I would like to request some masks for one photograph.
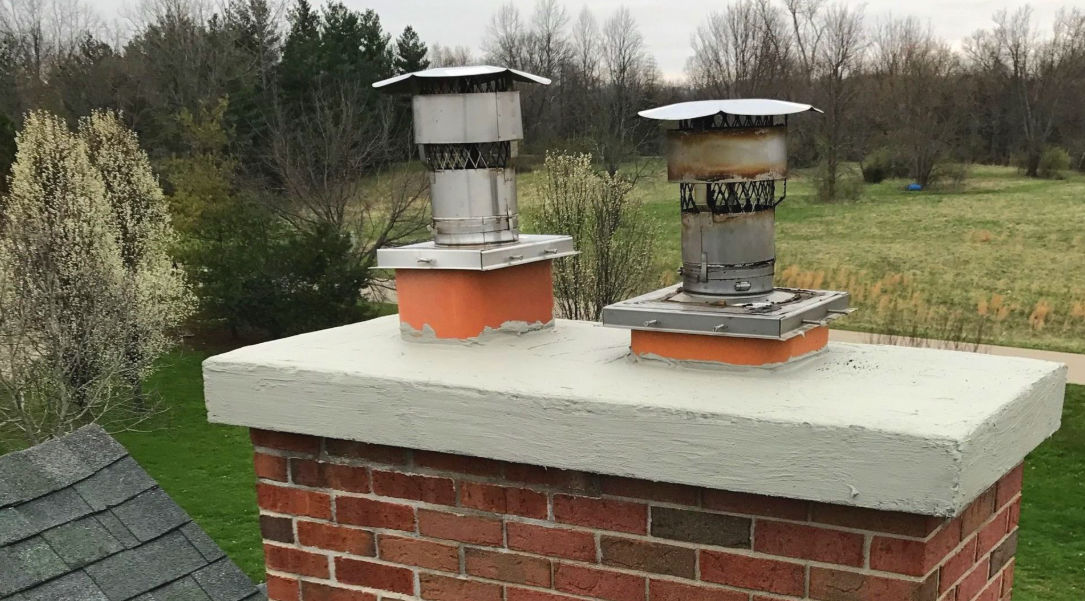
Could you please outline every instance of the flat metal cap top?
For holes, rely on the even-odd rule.
[[[683,102],[641,111],[639,115],[646,118],[669,121],[674,121],[706,117],[722,113],[726,114],[750,116],[785,115],[809,111],[824,112],[812,105],[772,99],[723,99]]]
[[[515,81],[534,83],[549,85],[552,81],[548,78],[509,68],[486,65],[478,65],[476,66],[462,66],[434,68],[400,75],[373,83],[373,88],[386,88],[386,91],[393,92],[398,91],[410,85],[411,81],[417,78],[442,79],[453,79],[477,77],[505,73],[509,73]]]

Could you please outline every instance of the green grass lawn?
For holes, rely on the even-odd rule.
[[[207,424],[203,401],[200,363],[207,354],[189,351],[172,354],[150,384],[172,405],[172,410],[154,425],[163,429],[142,433],[126,433],[119,437],[132,454],[254,580],[263,580],[263,563],[251,464],[251,446],[245,429]],[[1069,387],[1062,429],[1028,458],[1026,466],[1015,601],[1079,601],[1085,597],[1085,386]]]
[[[833,326],[868,331],[909,330],[917,324],[926,336],[943,336],[957,324],[972,332],[986,319],[984,342],[1085,353],[1085,175],[1072,173],[1062,180],[1028,179],[1010,167],[974,166],[967,181],[959,189],[905,192],[903,179],[864,186],[859,200],[829,203],[815,201],[810,180],[799,170],[789,182],[787,198],[777,209],[777,284],[848,290],[860,311]],[[644,161],[634,193],[663,228],[657,263],[660,284],[676,282],[680,243],[677,184],[666,183],[664,162],[659,158]],[[520,195],[527,222],[540,194],[544,173],[541,167],[520,177]]]

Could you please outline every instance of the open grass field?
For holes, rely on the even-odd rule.
[[[263,578],[263,561],[257,521],[250,443],[245,429],[208,425],[203,403],[200,364],[206,353],[188,351],[171,354],[151,384],[174,409],[154,425],[162,429],[144,433],[129,433],[119,436],[131,453],[255,581]],[[1016,571],[1015,601],[1079,601],[1085,597],[1085,387],[1069,387],[1062,429],[1030,456],[1026,463],[1020,542]]]
[[[1010,167],[975,166],[960,189],[906,192],[904,179],[864,186],[859,200],[830,203],[816,202],[810,181],[799,171],[790,181],[787,199],[777,209],[777,285],[849,290],[860,311],[835,323],[833,327],[882,332],[889,330],[932,337],[973,337],[979,331],[987,343],[1085,353],[1085,176],[1070,173],[1065,180],[1037,180],[1024,177]],[[663,227],[657,267],[660,283],[673,283],[678,277],[680,229],[677,185],[666,183],[664,161],[655,159],[646,161],[634,192]],[[520,177],[522,204],[527,210],[538,201],[543,171],[539,168]]]

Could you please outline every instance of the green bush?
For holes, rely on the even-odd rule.
[[[1071,158],[1068,152],[1063,148],[1056,146],[1048,146],[1043,152],[1040,157],[1037,170],[1037,175],[1042,178],[1049,179],[1061,179],[1065,176],[1064,172],[1070,169],[1071,162]]]
[[[879,147],[866,155],[860,163],[863,182],[875,184],[890,178],[904,178],[909,176],[909,169],[907,163],[888,147]]]

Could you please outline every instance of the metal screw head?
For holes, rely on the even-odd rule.
[[[735,284],[734,289],[739,292],[742,292],[750,290],[752,286],[749,281],[740,281]]]
[[[644,327],[651,327],[655,326],[659,324],[659,320],[657,319],[653,319],[643,322]]]

